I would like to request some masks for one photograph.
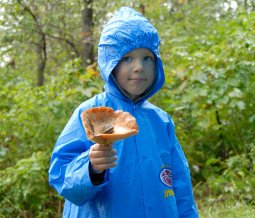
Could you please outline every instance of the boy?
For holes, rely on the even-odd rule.
[[[159,91],[164,82],[164,73],[162,64],[159,54],[159,38],[156,30],[147,19],[129,7],[124,7],[115,13],[103,30],[98,47],[98,62],[101,74],[105,82],[105,91],[83,103],[77,108],[57,141],[52,156],[49,177],[50,184],[65,198],[63,217],[70,217],[137,218],[144,217],[193,218],[198,217],[197,209],[194,201],[187,161],[176,138],[173,123],[167,113],[149,103],[147,99]],[[105,106],[118,110],[127,111],[136,118],[139,129],[139,133],[135,136],[116,142],[112,145],[106,145],[94,144],[86,138],[86,134],[83,128],[80,115],[87,108]]]

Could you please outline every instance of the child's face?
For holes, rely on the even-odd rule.
[[[123,56],[113,73],[119,85],[122,89],[126,91],[130,98],[133,100],[137,99],[140,95],[144,93],[145,90],[151,86],[154,80],[155,64],[155,58],[152,52],[147,49],[143,48],[132,50],[132,51]]]

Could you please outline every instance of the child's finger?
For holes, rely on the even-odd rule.
[[[115,162],[117,159],[117,157],[116,156],[113,156],[109,157],[105,157],[95,158],[91,159],[91,163],[94,167],[96,165],[107,164]]]
[[[98,172],[103,172],[103,171],[114,167],[118,164],[115,162],[111,162],[113,163],[102,164],[94,166],[92,167]]]
[[[98,151],[92,150],[89,155],[90,159],[93,158],[108,157],[115,156],[117,154],[116,150],[102,151]]]
[[[116,150],[113,149],[113,145],[111,144],[107,145],[93,144],[95,145],[91,146],[89,154],[90,160],[92,166],[97,172],[101,172],[107,169],[115,167],[117,165],[116,162],[117,159],[116,152],[117,154]]]
[[[91,146],[91,149],[95,151],[103,151],[101,150],[106,151],[114,149],[113,148],[113,144],[104,145],[98,144],[93,144],[95,145]]]

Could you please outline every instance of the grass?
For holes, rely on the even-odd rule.
[[[255,206],[253,205],[249,205],[244,202],[236,202],[232,201],[220,202],[205,202],[199,201],[197,202],[199,210],[200,218],[255,218]]]

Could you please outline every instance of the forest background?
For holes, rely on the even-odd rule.
[[[115,10],[121,6],[131,6],[142,13],[155,25],[161,38],[161,51],[166,77],[164,88],[150,101],[168,112],[176,124],[177,135],[182,145],[190,165],[195,195],[201,217],[255,217],[255,98],[255,0],[199,0],[161,0],[145,1],[120,0],[116,1],[100,0],[61,0],[0,0],[0,7],[0,145],[0,217],[61,217],[63,200],[48,184],[48,170],[50,157],[55,141],[75,108],[82,102],[104,89],[96,63],[98,39],[103,26]]]

